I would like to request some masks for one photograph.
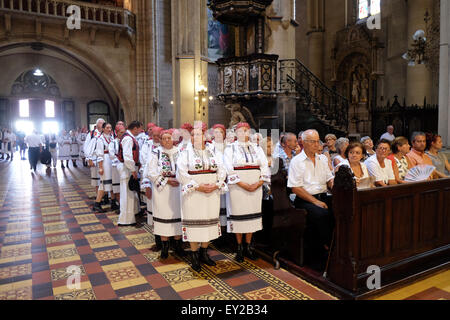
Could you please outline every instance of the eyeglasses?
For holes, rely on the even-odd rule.
[[[314,144],[320,144],[320,140],[305,140],[303,141],[309,143]]]
[[[379,147],[378,150],[383,151],[389,151],[390,149],[391,148],[383,147]]]

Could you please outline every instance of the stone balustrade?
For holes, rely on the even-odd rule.
[[[6,12],[27,14],[45,17],[52,17],[66,19],[71,15],[67,13],[67,8],[72,5],[79,6],[81,11],[81,22],[87,22],[93,24],[123,28],[125,28],[134,33],[136,28],[136,22],[135,15],[126,9],[103,5],[94,4],[76,1],[64,0],[0,0],[0,12]]]

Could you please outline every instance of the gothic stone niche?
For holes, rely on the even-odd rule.
[[[380,47],[374,34],[362,25],[354,25],[354,26],[344,29],[336,33],[336,39],[332,57],[333,67],[333,80],[338,91],[343,95],[348,98],[350,102],[349,115],[349,129],[350,133],[371,134],[371,121],[370,117],[371,101],[376,97],[376,93],[372,88],[376,88],[377,70],[378,48]]]
[[[16,79],[12,87],[12,95],[15,96],[25,96],[23,95],[31,96],[35,95],[40,96],[45,96],[60,97],[60,91],[58,86],[54,79],[48,75],[44,73],[41,75],[35,75],[35,70],[31,70],[23,73]]]
[[[219,21],[224,24],[235,25],[243,25],[248,24],[250,20],[255,18],[264,14],[267,7],[271,4],[273,0],[209,0],[208,3],[209,8],[213,11],[213,16]]]

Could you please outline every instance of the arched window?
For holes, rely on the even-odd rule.
[[[358,20],[364,19],[370,16],[376,15],[380,13],[381,11],[381,0],[358,0]]]
[[[87,107],[88,114],[88,118],[89,130],[92,130],[96,124],[97,119],[101,118],[105,120],[107,122],[109,122],[110,116],[109,106],[106,102],[102,101],[93,101],[88,103],[88,109]]]

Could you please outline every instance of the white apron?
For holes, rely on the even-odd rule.
[[[182,234],[184,242],[208,242],[217,238],[221,235],[220,214],[220,195],[228,191],[226,184],[224,183],[226,172],[223,166],[222,157],[215,154],[210,149],[200,150],[195,150],[191,144],[188,144],[187,149],[182,152],[177,161],[177,179],[182,185],[181,201]],[[195,190],[200,184],[215,184],[220,188],[209,194],[203,193]]]
[[[78,140],[76,136],[70,136],[71,141],[70,150],[71,159],[74,160],[75,160],[79,159],[80,155],[80,146]]]
[[[66,135],[67,136],[61,136],[58,140],[58,159],[61,160],[70,160],[71,158],[71,145],[72,141],[70,136]]]
[[[99,190],[102,190],[106,192],[112,192],[112,164],[111,159],[109,155],[109,145],[111,141],[108,142],[106,138],[102,134],[97,142],[97,146],[96,150],[97,154],[97,171],[99,167],[98,164],[101,160],[103,163],[103,175],[99,175],[100,181]]]
[[[230,233],[253,233],[262,230],[262,200],[263,192],[261,187],[254,192],[249,192],[234,184],[229,186],[229,193],[226,195],[227,199],[227,217],[228,221],[227,226],[227,231]],[[253,184],[259,181],[261,175],[259,169],[252,169],[248,170],[237,170],[239,175],[240,181],[245,182],[249,184]]]
[[[109,145],[109,158],[111,159],[111,163],[112,169],[111,167],[112,174],[111,172],[112,182],[112,189],[113,193],[118,194],[120,193],[120,176],[119,172],[117,168],[119,161],[116,156],[119,151],[119,140],[120,139],[116,138]]]

